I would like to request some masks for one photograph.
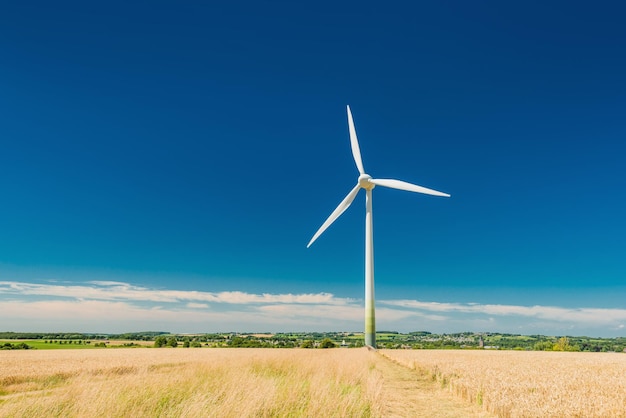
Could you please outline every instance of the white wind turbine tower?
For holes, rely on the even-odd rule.
[[[395,179],[373,179],[370,175],[366,174],[362,164],[361,155],[350,107],[347,105],[347,112],[351,145],[352,153],[357,167],[360,174],[356,185],[348,194],[317,231],[308,244],[307,248],[311,246],[316,239],[349,207],[361,188],[366,190],[365,246],[365,345],[376,348],[374,290],[373,228],[372,213],[372,190],[376,185],[385,187],[437,196],[450,197],[448,194]]]

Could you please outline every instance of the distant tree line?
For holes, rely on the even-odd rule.
[[[46,344],[68,344],[83,345],[90,344],[90,341],[86,340],[44,340],[43,342]]]
[[[231,332],[188,335],[179,335],[157,331],[146,331],[120,334],[51,333],[0,332],[0,340],[42,340],[47,343],[77,345],[90,344],[92,340],[94,346],[106,346],[108,340],[127,340],[126,347],[139,345],[132,341],[154,341],[154,347],[240,347],[263,348],[315,348],[326,346],[359,347],[363,347],[363,334],[358,332],[319,332],[261,333],[248,334]],[[377,344],[379,348],[400,349],[489,349],[512,350],[562,351],[603,352],[623,352],[626,347],[626,337],[604,338],[561,336],[525,335],[501,333],[477,333],[469,332],[446,334],[436,334],[426,331],[418,331],[407,333],[393,331],[377,332]]]
[[[139,332],[118,334],[104,334],[82,333],[67,332],[65,333],[50,333],[14,332],[0,332],[0,340],[22,339],[43,340],[105,340],[110,339],[119,340],[152,341],[157,335],[170,334],[169,332],[147,331],[143,332]]]
[[[9,350],[26,349],[30,349],[34,348],[22,342],[20,343],[11,344],[13,343],[5,343],[0,345],[0,350]]]

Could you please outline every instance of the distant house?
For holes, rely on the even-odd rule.
[[[349,347],[349,346],[344,339],[341,343],[340,346],[345,348]]]

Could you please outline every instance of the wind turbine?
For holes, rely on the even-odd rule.
[[[366,174],[362,163],[360,150],[354,125],[352,114],[349,106],[347,106],[347,112],[350,138],[353,157],[360,175],[355,186],[326,220],[308,243],[307,248],[311,246],[320,235],[349,207],[361,188],[366,190],[365,246],[365,345],[376,348],[374,290],[374,273],[373,240],[372,199],[372,191],[375,186],[379,186],[437,196],[450,197],[448,194],[395,179],[373,179],[370,175]]]

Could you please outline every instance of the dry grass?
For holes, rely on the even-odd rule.
[[[443,387],[501,417],[603,417],[626,417],[626,355],[617,353],[576,353],[554,352],[429,350],[381,350],[382,354],[408,367],[427,373]]]
[[[138,349],[19,351],[3,352],[0,358],[0,417],[76,417],[97,416],[120,417],[137,416],[268,417],[279,416],[356,417],[381,416],[380,401],[382,380],[374,365],[377,356],[364,350],[189,349],[188,349]]]
[[[616,354],[520,352],[512,351],[480,351],[382,350],[382,354],[417,371],[412,372],[364,349],[305,350],[301,349],[163,349],[42,350],[22,351],[4,351],[0,357],[0,417],[82,417],[86,416],[133,417],[153,416],[190,417],[263,417],[286,416],[321,417],[370,417],[409,416],[484,417],[492,414],[504,417],[626,417],[626,355]]]

